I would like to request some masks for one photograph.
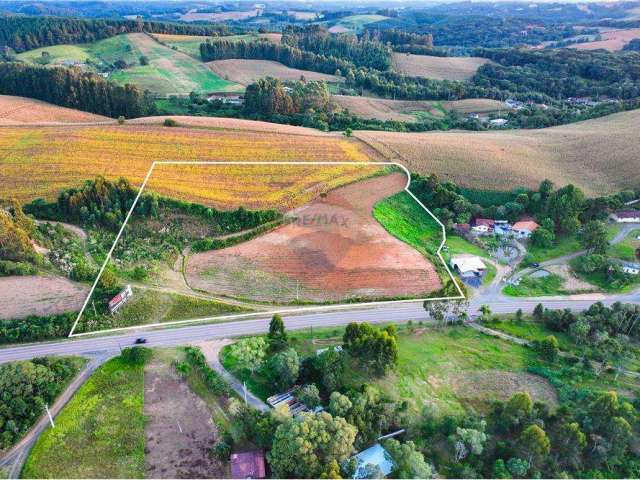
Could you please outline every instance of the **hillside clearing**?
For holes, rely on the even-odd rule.
[[[0,188],[3,197],[14,198],[24,202],[38,198],[55,199],[62,189],[78,185],[101,174],[112,180],[124,176],[136,186],[140,185],[154,160],[207,161],[369,161],[368,149],[356,141],[333,135],[288,135],[271,132],[240,131],[216,131],[203,128],[171,128],[142,125],[107,125],[99,126],[30,128],[26,127],[0,127]],[[271,186],[259,174],[255,177],[238,177],[239,169],[226,168],[222,177],[219,169],[206,176],[202,168],[186,168],[182,172],[177,168],[158,169],[149,187],[162,194],[225,208],[242,204],[248,208],[297,206],[296,192],[311,195],[309,188],[318,183],[318,176],[307,178],[291,175],[284,183],[276,178]],[[324,178],[336,174],[332,169]],[[345,175],[349,179],[349,169],[345,169]],[[308,195],[300,201],[308,201]],[[353,167],[351,173],[358,172]],[[266,189],[270,195],[265,197]]]
[[[332,83],[336,83],[342,81],[341,77],[288,67],[276,61],[262,60],[228,59],[230,60],[219,60],[206,63],[209,68],[213,72],[220,77],[230,81],[246,85],[253,83],[262,78],[269,76],[285,81],[296,81],[303,77],[309,81],[324,81]]]
[[[627,43],[636,38],[640,38],[640,28],[632,28],[630,29],[619,29],[606,31],[601,33],[602,40],[575,44],[570,46],[572,48],[583,50],[605,49],[611,51],[617,51],[622,49]]]
[[[39,124],[74,123],[97,122],[110,121],[110,118],[69,108],[62,107],[50,104],[39,100],[22,97],[0,95],[0,126],[10,125]]]
[[[352,15],[341,18],[339,20],[333,27],[329,28],[329,33],[343,33],[350,31],[359,32],[367,25],[390,19],[387,16],[374,14],[361,14],[359,15]]]
[[[437,118],[442,118],[447,110],[453,110],[462,113],[485,113],[494,112],[506,108],[504,103],[496,100],[484,99],[469,99],[454,101],[437,102],[433,101],[417,101],[395,100],[356,96],[332,95],[332,100],[340,107],[359,117],[367,119],[390,120],[409,122],[417,122],[421,114]]]
[[[393,54],[393,68],[398,72],[409,75],[418,76],[439,80],[469,80],[475,73],[479,67],[490,61],[488,59],[476,57],[440,57],[420,55],[416,55],[397,52]]]
[[[243,20],[257,16],[260,12],[256,9],[244,11],[208,12],[198,12],[197,9],[193,9],[179,17],[181,21],[189,22],[208,21],[219,22],[231,20],[232,21]]]
[[[17,58],[35,64],[44,52],[48,53],[49,65],[76,65],[84,70],[95,71],[97,66],[110,72],[108,78],[120,84],[132,83],[144,90],[148,90],[156,96],[187,95],[192,91],[208,93],[218,91],[241,91],[241,86],[222,79],[209,70],[203,63],[180,51],[174,50],[157,42],[149,35],[142,33],[133,33],[120,35],[89,44],[73,45],[55,45],[21,53]],[[126,68],[113,70],[113,64],[120,60],[127,64]],[[148,65],[140,65],[140,56],[147,56]]]
[[[535,188],[546,177],[559,185],[573,183],[589,194],[605,194],[636,186],[640,181],[640,171],[637,167],[637,133],[640,128],[640,109],[568,125],[537,130],[524,130],[477,132],[435,132],[427,133],[355,132],[356,136],[377,149],[386,157],[404,163],[410,170],[425,174],[433,173],[466,187],[484,190],[509,190],[519,186]]]
[[[441,288],[441,283],[435,268],[426,258],[407,244],[390,235],[372,217],[372,207],[378,201],[403,189],[406,183],[406,176],[400,172],[382,176],[378,176],[336,189],[293,212],[294,221],[247,242],[228,248],[201,253],[190,257],[185,270],[188,282],[193,288],[211,293],[267,301],[283,302],[301,300],[317,302],[340,301],[351,298],[372,298],[426,295]]]

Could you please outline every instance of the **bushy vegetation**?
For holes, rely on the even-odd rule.
[[[71,330],[72,325],[76,318],[77,314],[71,312],[58,315],[42,316],[31,315],[21,319],[2,320],[0,323],[0,345],[5,344],[40,341],[57,338],[62,338],[67,336]]]
[[[36,226],[32,219],[27,216],[17,202],[14,201],[9,203],[7,209],[0,207],[0,275],[21,274],[30,274],[33,270],[34,266],[42,263],[42,258],[35,250],[32,240],[36,232]]]
[[[78,372],[83,362],[79,358],[63,357],[44,357],[26,361],[7,363],[0,365],[0,450],[8,449],[28,431],[45,412],[45,405],[51,405],[57,397]]]
[[[62,106],[90,112],[115,118],[119,116],[130,118],[144,116],[153,113],[153,105],[149,96],[133,85],[128,84],[121,86],[107,80],[97,74],[61,67],[47,67],[33,66],[15,62],[0,62],[0,93],[7,95],[13,95],[34,98]]]

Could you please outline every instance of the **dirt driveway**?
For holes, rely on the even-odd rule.
[[[0,319],[24,318],[31,315],[44,316],[79,311],[89,291],[88,286],[73,282],[63,277],[45,276],[12,276],[8,277],[0,277]]]
[[[159,349],[155,354],[154,359],[145,367],[145,399],[144,412],[148,419],[145,429],[146,442],[145,453],[145,469],[148,478],[227,478],[229,474],[226,464],[214,458],[212,450],[217,438],[217,430],[206,403],[189,388],[185,380],[177,375],[172,364],[172,356]]]
[[[373,218],[372,209],[377,202],[404,189],[407,177],[399,172],[389,175],[376,177],[335,189],[326,195],[292,212],[292,222],[254,239],[229,248],[201,253],[190,257],[186,266],[186,274],[189,285],[193,288],[211,293],[264,301],[292,301],[297,299],[312,301],[339,301],[356,297],[372,298],[422,295],[441,289],[441,282],[433,265],[415,249],[392,236]]]

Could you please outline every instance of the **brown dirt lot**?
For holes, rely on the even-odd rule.
[[[407,178],[398,172],[390,175],[376,177],[339,188],[293,212],[297,220],[250,241],[229,248],[197,254],[189,258],[186,268],[187,279],[191,287],[212,293],[265,301],[292,301],[297,298],[312,301],[339,301],[355,297],[366,297],[370,298],[423,295],[441,289],[441,284],[434,266],[413,248],[388,234],[371,215],[374,203],[403,189]]]
[[[111,119],[103,116],[68,108],[58,106],[37,100],[23,97],[0,95],[0,126],[10,125],[71,123],[98,122],[110,121]]]
[[[640,181],[637,150],[637,133],[640,128],[640,111],[636,110],[563,126],[534,130],[471,132],[453,131],[449,132],[407,133],[358,131],[353,134],[365,141],[387,158],[396,160],[406,165],[410,170],[425,174],[433,173],[467,187],[489,190],[507,190],[521,186],[536,188],[546,177],[559,185],[571,183],[581,187],[589,194],[606,194],[637,186]]]
[[[323,81],[337,83],[343,79],[334,75],[325,74],[288,67],[276,61],[262,60],[228,59],[230,60],[219,60],[206,63],[213,72],[222,78],[245,85],[253,83],[262,78],[269,76],[285,81],[297,81],[303,76],[309,81]]]
[[[356,96],[332,95],[332,99],[340,108],[347,109],[354,115],[367,119],[392,120],[408,122],[416,122],[419,118],[410,112],[425,111],[435,117],[444,117],[443,112],[435,106],[439,103],[445,110],[453,110],[463,113],[484,113],[493,112],[500,109],[507,110],[504,102],[487,99],[469,99],[444,102],[395,100]]]
[[[171,363],[172,355],[164,351],[154,351],[154,358],[145,368],[145,396],[144,413],[148,420],[145,429],[146,443],[145,467],[148,478],[224,478],[229,476],[228,465],[219,461],[212,456],[212,449],[217,439],[217,429],[211,418],[211,414],[205,402],[190,389],[185,380],[179,377]]]
[[[396,71],[409,75],[418,76],[439,80],[468,80],[473,76],[479,67],[486,63],[490,63],[488,59],[476,57],[440,57],[420,55],[416,55],[397,52],[393,54],[393,66]]]
[[[640,38],[640,28],[633,28],[629,29],[622,29],[612,30],[601,33],[603,40],[576,44],[571,46],[573,48],[585,50],[605,49],[611,51],[617,51],[621,49],[634,38]]]
[[[0,320],[5,319],[22,318],[32,315],[44,316],[79,311],[88,293],[88,287],[71,281],[63,277],[41,276],[13,276],[0,278]]]

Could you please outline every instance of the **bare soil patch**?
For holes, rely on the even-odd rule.
[[[447,379],[456,395],[462,399],[473,402],[477,401],[490,402],[496,400],[506,401],[514,394],[520,392],[528,392],[534,401],[544,402],[553,407],[558,407],[558,397],[554,388],[547,380],[539,376],[528,373],[492,370],[466,372],[451,376]]]
[[[622,49],[627,43],[636,38],[640,38],[640,28],[632,28],[630,29],[619,29],[606,31],[601,33],[602,40],[576,44],[570,47],[583,50],[605,49],[611,51],[617,51]]]
[[[213,61],[206,64],[214,73],[224,79],[245,85],[253,83],[262,78],[269,76],[285,81],[294,81],[299,80],[302,76],[309,81],[323,81],[336,83],[343,80],[338,76],[291,68],[275,61],[261,60],[230,59]]]
[[[148,420],[145,429],[146,442],[145,457],[145,468],[148,478],[224,478],[229,476],[227,465],[213,457],[212,448],[216,442],[218,433],[206,403],[190,389],[185,380],[179,377],[171,364],[171,357],[160,350],[145,368],[145,399],[144,412]]]
[[[371,298],[424,295],[441,288],[441,283],[433,265],[417,251],[389,234],[372,216],[372,209],[375,203],[402,190],[406,182],[405,174],[396,173],[389,175],[376,177],[336,189],[304,206],[293,211],[296,221],[250,241],[225,249],[201,253],[188,258],[186,273],[190,287],[212,293],[275,302],[293,301],[297,299],[317,302],[340,301],[350,298]]]
[[[563,278],[564,281],[563,285],[563,289],[568,292],[576,292],[595,291],[599,288],[587,282],[586,282],[575,275],[571,270],[570,266],[565,264],[560,265],[552,265],[544,268],[549,272],[558,275]]]
[[[393,54],[393,68],[397,71],[404,74],[424,77],[439,80],[468,80],[474,75],[479,67],[490,62],[488,59],[477,57],[440,57],[421,55],[416,55],[397,52]]]
[[[100,122],[111,121],[111,119],[107,117],[77,110],[54,105],[38,100],[23,97],[0,95],[0,126],[9,125],[44,124]]]
[[[6,319],[22,318],[32,315],[44,316],[79,311],[88,293],[88,287],[82,284],[76,283],[62,277],[46,276],[12,276],[8,277],[0,277],[0,319]]]

